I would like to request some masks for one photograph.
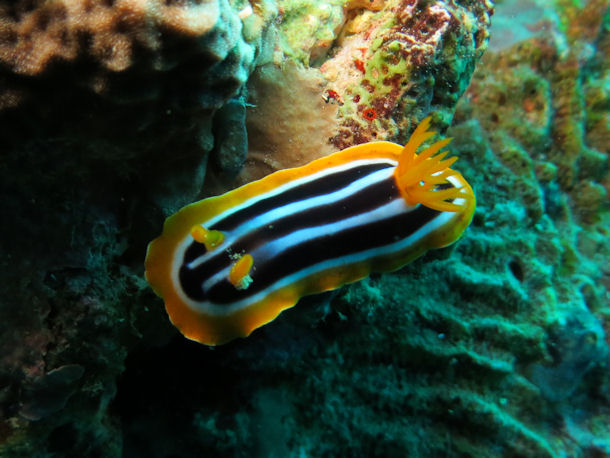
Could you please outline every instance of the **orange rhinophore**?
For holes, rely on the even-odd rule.
[[[251,284],[252,280],[250,273],[252,269],[254,261],[252,256],[248,254],[240,257],[233,265],[229,273],[229,279],[230,283],[238,289],[247,289],[250,284]]]

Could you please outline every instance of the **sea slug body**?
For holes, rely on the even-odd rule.
[[[284,310],[295,305],[302,296],[331,290],[366,277],[369,273],[396,270],[424,253],[428,249],[446,246],[457,240],[471,221],[475,206],[474,192],[462,176],[449,167],[457,158],[444,159],[447,152],[439,152],[450,140],[437,141],[417,155],[417,149],[432,136],[428,117],[416,129],[406,146],[383,141],[363,144],[351,147],[297,168],[282,170],[220,196],[210,198],[188,205],[166,220],[162,235],[149,244],[145,263],[146,278],[157,294],[163,298],[171,321],[187,338],[209,345],[218,345],[249,334],[255,329],[273,320]]]

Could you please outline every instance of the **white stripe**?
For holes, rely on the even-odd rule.
[[[178,287],[176,291],[184,303],[192,310],[212,316],[223,316],[230,315],[243,308],[262,300],[265,296],[282,288],[322,271],[343,265],[349,265],[373,258],[386,255],[403,250],[409,246],[417,244],[423,238],[442,227],[451,225],[453,219],[458,219],[462,216],[460,212],[441,212],[438,216],[409,236],[394,243],[332,259],[308,267],[281,279],[255,295],[234,303],[227,305],[218,306],[208,301],[198,302],[191,299]],[[172,270],[172,279],[175,285],[180,284],[178,276],[185,250],[193,242],[189,235],[177,248],[174,256]],[[456,187],[461,188],[466,192],[461,179],[456,176],[449,176],[448,181]],[[460,205],[465,203],[465,199],[457,199],[452,202]],[[226,269],[225,277],[228,276],[229,269]]]
[[[358,214],[358,215],[335,222],[323,225],[298,230],[261,246],[250,253],[255,261],[258,259],[271,259],[284,251],[287,251],[296,246],[329,234],[335,234],[348,229],[365,225],[372,222],[376,222],[393,217],[397,215],[411,211],[416,208],[407,205],[403,198],[398,197],[387,204],[365,213]],[[203,286],[203,290],[208,291],[218,283],[227,279],[230,271],[230,266],[205,279]]]
[[[287,191],[293,188],[318,179],[328,175],[334,174],[354,168],[374,164],[387,164],[394,167],[397,165],[397,162],[390,159],[377,158],[375,159],[365,159],[353,161],[334,167],[322,170],[310,175],[305,176],[288,182],[265,193],[253,197],[245,201],[240,205],[232,207],[224,212],[219,214],[207,221],[201,223],[207,226],[211,226],[217,222],[235,213],[264,199],[272,197]]]
[[[261,300],[267,295],[282,288],[322,271],[343,265],[349,265],[379,256],[386,255],[402,250],[411,245],[415,244],[427,235],[450,222],[455,216],[456,212],[443,212],[410,236],[397,242],[390,244],[341,257],[330,259],[301,270],[281,279],[267,288],[255,295],[229,305],[217,306],[208,301],[202,303],[194,301],[181,294],[188,306],[194,310],[208,315],[217,316],[229,315],[237,311]]]
[[[447,182],[448,181],[455,187],[459,189],[461,189],[460,193],[467,193],[466,187],[463,184],[457,176],[453,175],[447,178]],[[466,199],[462,198],[456,198],[451,202],[457,205],[465,205],[466,203]]]
[[[225,238],[222,244],[213,251],[205,253],[187,264],[187,268],[194,269],[214,256],[220,254],[226,249],[231,246],[240,238],[249,233],[262,227],[274,224],[276,220],[291,214],[297,214],[303,211],[350,197],[350,196],[392,176],[395,168],[389,167],[371,173],[330,194],[324,194],[288,204],[278,208],[273,209],[241,224],[231,231],[225,234]]]

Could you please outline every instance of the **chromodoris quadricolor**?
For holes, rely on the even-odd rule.
[[[171,321],[187,338],[209,345],[223,344],[238,337],[248,336],[253,330],[273,320],[284,310],[295,305],[302,296],[334,289],[367,276],[372,271],[390,271],[400,268],[429,249],[446,246],[457,240],[471,221],[475,207],[475,195],[461,174],[450,168],[456,158],[445,159],[447,152],[439,152],[451,139],[440,140],[417,154],[418,148],[435,134],[428,130],[430,121],[427,117],[415,130],[406,146],[383,141],[363,144],[351,147],[297,168],[282,170],[217,197],[208,198],[186,206],[166,220],[162,235],[149,244],[145,265],[147,280],[157,294],[163,298]]]

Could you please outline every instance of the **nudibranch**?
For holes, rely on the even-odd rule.
[[[209,345],[218,345],[249,334],[255,329],[275,319],[282,311],[295,305],[301,297],[333,289],[364,278],[372,272],[394,271],[423,254],[427,249],[444,247],[456,241],[470,223],[475,207],[475,197],[472,189],[459,172],[450,168],[457,157],[445,158],[447,151],[441,151],[451,139],[439,140],[417,154],[421,145],[436,133],[429,130],[430,118],[420,123],[405,146],[383,141],[357,145],[316,160],[304,166],[279,171],[217,197],[208,198],[184,207],[165,221],[162,235],[149,244],[145,264],[146,278],[156,293],[163,298],[169,318],[185,337]]]

